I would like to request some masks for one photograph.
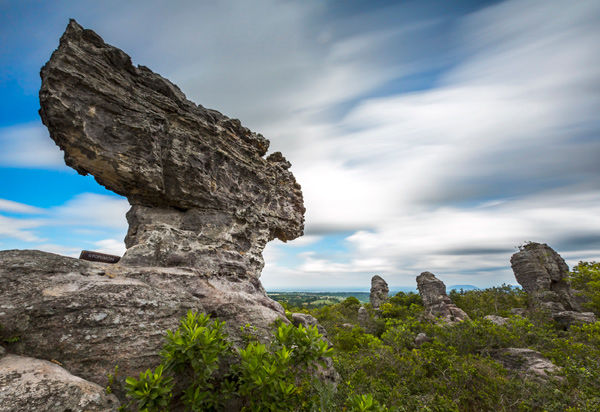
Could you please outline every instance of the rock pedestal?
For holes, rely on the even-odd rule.
[[[98,183],[127,198],[132,207],[127,215],[129,228],[125,241],[128,250],[117,265],[84,261],[37,251],[0,251],[0,323],[6,336],[20,336],[19,341],[7,344],[8,353],[59,362],[72,374],[104,387],[117,364],[121,373],[112,390],[124,402],[123,380],[157,365],[167,329],[175,329],[188,310],[201,311],[223,320],[234,344],[243,341],[240,325],[256,325],[260,339],[267,339],[277,318],[288,323],[281,305],[267,297],[258,277],[264,264],[262,252],[267,242],[275,238],[287,241],[303,235],[304,209],[301,189],[290,170],[290,163],[278,152],[265,157],[270,142],[241,125],[239,121],[190,102],[177,86],[144,66],[134,67],[128,54],[104,42],[101,37],[71,19],[56,51],[41,71],[40,115],[52,138],[63,151],[66,163],[82,175],[92,174]]]
[[[531,242],[521,247],[519,252],[515,253],[511,258],[511,264],[516,280],[531,297],[535,306],[547,310],[555,317],[557,321],[565,326],[575,323],[590,323],[596,320],[595,316],[592,312],[580,313],[582,309],[580,304],[572,292],[568,281],[569,269],[563,258],[548,245]]]
[[[451,323],[462,321],[469,318],[467,314],[461,309],[454,305],[446,292],[446,286],[441,280],[437,279],[433,273],[429,272],[422,272],[417,278],[417,286],[425,308],[425,314],[433,318],[440,318],[445,321]]]
[[[371,281],[370,300],[371,305],[375,309],[379,309],[382,303],[386,302],[388,299],[389,288],[387,282],[381,277],[377,275],[373,276]]]
[[[127,198],[132,206],[127,215],[129,228],[125,242],[128,249],[121,263],[132,266],[197,267],[209,274],[223,274],[238,277],[258,277],[263,266],[262,251],[267,242],[277,237],[285,242],[303,234],[304,208],[301,190],[289,169],[291,164],[278,152],[264,158],[269,145],[268,140],[242,126],[240,122],[189,101],[177,86],[144,66],[133,67],[130,57],[122,51],[105,43],[100,36],[71,20],[50,60],[41,70],[40,115],[52,138],[65,154],[65,162],[82,175],[92,174],[101,185]]]

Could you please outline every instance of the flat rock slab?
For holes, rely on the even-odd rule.
[[[9,354],[0,359],[0,412],[32,411],[39,412],[117,412],[120,404],[115,396],[107,394],[103,387],[73,375],[55,363],[43,360]]]
[[[257,280],[232,281],[227,277],[208,277],[196,271],[171,268],[134,268],[86,261],[38,251],[14,251],[0,251],[0,288],[2,295],[0,302],[0,323],[6,336],[20,336],[18,342],[5,344],[11,353],[59,362],[73,374],[103,386],[107,385],[107,376],[118,365],[122,376],[114,392],[124,401],[124,392],[119,388],[125,376],[136,376],[159,363],[158,352],[163,348],[165,331],[178,329],[180,318],[190,310],[208,313],[226,322],[227,331],[234,342],[241,342],[243,337],[239,327],[248,324],[256,326],[260,337],[264,339],[272,333],[271,323],[280,318],[286,322],[284,311],[280,304],[269,299]]]

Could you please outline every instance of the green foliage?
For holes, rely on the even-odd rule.
[[[450,291],[449,296],[454,304],[466,312],[472,318],[481,318],[488,315],[509,316],[511,308],[523,308],[527,306],[527,293],[520,288],[513,286],[504,284],[501,286],[480,290],[458,291],[454,290]]]
[[[420,315],[423,310],[423,303],[420,295],[413,292],[406,293],[400,292],[393,297],[392,297],[385,303],[380,306],[381,318],[402,319],[414,318]]]
[[[376,400],[375,401],[370,393],[365,395],[358,395],[350,396],[347,401],[348,411],[351,412],[384,412],[388,410],[383,406]]]
[[[331,351],[323,340],[315,327],[310,327],[306,329],[301,325],[297,328],[292,325],[279,324],[275,332],[274,339],[269,346],[256,342],[252,342],[244,349],[240,350],[241,361],[234,368],[234,373],[238,380],[238,393],[245,399],[244,410],[253,411],[268,410],[277,411],[294,410],[295,406],[302,404],[302,395],[313,390],[309,377],[311,370],[315,369],[321,358],[331,355]],[[304,376],[304,379],[297,380],[298,376]]]
[[[224,322],[215,321],[211,322],[209,315],[189,311],[186,317],[181,320],[179,329],[175,332],[167,331],[166,342],[160,354],[166,371],[186,380],[191,383],[181,396],[184,405],[190,410],[209,410],[219,408],[222,402],[227,399],[230,394],[227,381],[217,392],[217,381],[215,374],[219,368],[219,362],[229,353],[230,343],[226,340],[227,336],[223,331]]]
[[[118,365],[115,366],[114,374],[107,374],[108,382],[106,389],[106,393],[109,394],[113,393],[112,392],[112,386],[113,386],[118,375],[119,369]]]
[[[173,385],[171,377],[163,376],[163,365],[161,364],[153,372],[149,369],[145,372],[140,373],[139,381],[132,377],[126,378],[126,384],[125,388],[129,396],[138,401],[138,410],[151,412],[168,411],[168,407],[171,397],[171,392]]]
[[[224,331],[224,322],[212,321],[208,315],[190,312],[181,320],[179,330],[167,332],[166,342],[160,354],[162,362],[154,371],[148,370],[140,375],[139,380],[132,377],[126,379],[127,394],[137,402],[138,410],[151,412],[168,410],[172,398],[180,400],[188,411],[215,411],[222,410],[226,401],[234,395],[242,404],[245,411],[276,411],[299,410],[300,405],[310,406],[306,399],[314,403],[319,401],[318,394],[324,392],[322,388],[318,390],[311,375],[325,356],[331,356],[331,350],[318,332],[316,327],[303,328],[279,322],[276,326],[275,334],[270,344],[262,344],[255,337],[253,328],[248,325],[242,329],[247,332],[246,347],[236,352],[232,348]],[[173,393],[175,379],[186,387],[180,393]],[[223,364],[233,365],[218,373]]]
[[[349,407],[347,398],[362,399],[361,394],[371,394],[373,400],[386,405],[394,411],[562,411],[597,411],[600,404],[600,323],[572,328],[568,331],[559,329],[546,313],[529,311],[527,317],[510,316],[511,307],[526,307],[526,299],[521,290],[509,285],[480,291],[453,292],[465,309],[470,309],[471,320],[452,325],[440,325],[420,318],[421,306],[414,296],[404,295],[392,298],[382,306],[379,314],[384,330],[379,336],[363,327],[339,327],[326,322],[335,350],[333,358],[336,369],[342,378],[336,396],[336,403]],[[495,350],[508,347],[527,348],[539,351],[561,369],[558,377],[545,380],[529,378],[507,370],[493,358]],[[339,319],[341,311],[333,305],[329,310],[325,308],[313,312],[317,317],[323,315]],[[500,326],[482,318],[489,313],[509,317],[505,325]],[[432,341],[417,347],[415,339],[420,332],[425,333]]]
[[[579,264],[573,268],[570,274],[571,283],[573,288],[579,291],[582,296],[588,301],[584,303],[584,308],[593,311],[598,316],[600,316],[600,262],[579,262]]]

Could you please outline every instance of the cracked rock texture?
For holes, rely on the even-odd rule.
[[[441,280],[437,279],[433,273],[429,272],[423,272],[416,279],[419,292],[423,301],[426,315],[435,318],[440,318],[449,323],[453,323],[469,319],[468,315],[464,311],[453,304],[446,292],[446,286]]]
[[[520,251],[511,256],[511,264],[516,280],[532,298],[535,305],[549,311],[559,323],[567,327],[572,324],[591,323],[596,321],[595,315],[590,312],[580,313],[582,309],[580,302],[571,289],[568,278],[569,268],[563,258],[548,245],[531,242],[520,248]]]
[[[48,412],[117,412],[119,405],[117,398],[113,395],[106,394],[105,388],[75,376],[56,364],[47,361],[9,354],[0,359],[0,411],[5,412],[25,411]]]
[[[271,325],[277,318],[288,323],[282,305],[268,298],[259,278],[264,262],[261,254],[267,242],[275,238],[287,241],[303,235],[304,209],[301,190],[290,170],[290,163],[278,152],[266,157],[269,141],[241,125],[239,121],[189,102],[177,86],[143,66],[133,67],[129,56],[71,19],[57,49],[41,71],[40,114],[52,138],[63,151],[66,163],[82,174],[92,174],[101,185],[129,199],[127,252],[117,265],[89,262],[44,252],[16,250],[0,252],[0,323],[6,337],[20,336],[17,342],[6,343],[7,354],[0,361],[16,355],[38,358],[30,363],[57,360],[69,373],[105,388],[117,364],[120,372],[112,390],[124,404],[124,378],[157,366],[166,330],[178,328],[180,318],[189,310],[201,311],[223,320],[234,345],[244,341],[240,327],[250,323],[257,328],[259,338],[266,341],[273,331]],[[11,374],[11,388],[20,388],[30,382]],[[55,410],[110,410],[86,405]],[[70,389],[64,391],[77,403],[82,396]],[[32,391],[46,391],[40,382]],[[64,386],[56,382],[53,394]],[[25,407],[13,410],[47,410]],[[3,370],[0,379],[8,377]]]
[[[127,198],[132,206],[127,215],[129,226],[123,263],[136,266],[197,267],[211,274],[227,274],[236,277],[258,277],[263,266],[262,251],[268,241],[278,238],[285,242],[303,235],[304,210],[301,188],[289,170],[291,164],[278,152],[264,158],[269,145],[268,140],[242,126],[240,122],[189,101],[177,86],[144,66],[135,67],[126,53],[105,43],[100,36],[71,20],[50,60],[41,70],[40,115],[52,138],[64,153],[66,163],[82,175],[92,174],[101,185]]]
[[[0,252],[0,288],[2,295],[0,302],[0,322],[5,337],[20,336],[19,341],[5,344],[10,353],[60,362],[67,370],[75,375],[103,386],[107,384],[107,376],[118,364],[120,371],[119,381],[115,387],[115,393],[123,402],[124,396],[121,386],[126,376],[135,376],[149,368],[154,368],[159,362],[158,352],[162,349],[166,329],[177,329],[181,317],[189,310],[201,311],[223,320],[234,343],[242,342],[242,333],[238,328],[248,323],[257,327],[259,337],[265,340],[271,333],[270,324],[280,317],[285,322],[285,313],[280,304],[267,297],[257,278],[232,282],[228,276],[208,276],[195,269],[144,267],[133,267],[85,261],[38,251],[12,250]]]

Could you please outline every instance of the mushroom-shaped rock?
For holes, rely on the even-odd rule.
[[[469,318],[467,314],[461,309],[454,305],[446,292],[446,286],[441,280],[437,279],[433,273],[429,272],[422,272],[417,278],[417,286],[425,308],[425,313],[429,316],[436,318],[441,318],[445,321],[451,323],[465,320]]]
[[[377,275],[373,276],[371,281],[370,300],[371,305],[375,309],[379,309],[382,303],[386,302],[388,299],[389,288],[387,282],[381,277]]]
[[[511,264],[516,280],[534,300],[538,306],[549,310],[553,313],[565,311],[581,311],[581,306],[572,293],[568,279],[569,268],[562,257],[546,244],[542,244],[531,242],[521,247],[519,252],[515,253],[511,258]]]
[[[121,262],[126,265],[171,267],[176,266],[201,268],[207,274],[229,274],[235,277],[258,277],[263,266],[262,251],[267,242],[275,238],[287,241],[303,235],[304,210],[301,188],[289,170],[291,164],[278,152],[264,159],[269,144],[268,140],[242,126],[240,122],[190,102],[177,86],[144,66],[135,67],[126,53],[105,43],[101,37],[71,20],[50,60],[41,70],[40,115],[52,138],[64,153],[66,163],[82,175],[92,174],[101,185],[127,198],[132,206],[127,215],[129,228],[126,238],[127,251]]]

